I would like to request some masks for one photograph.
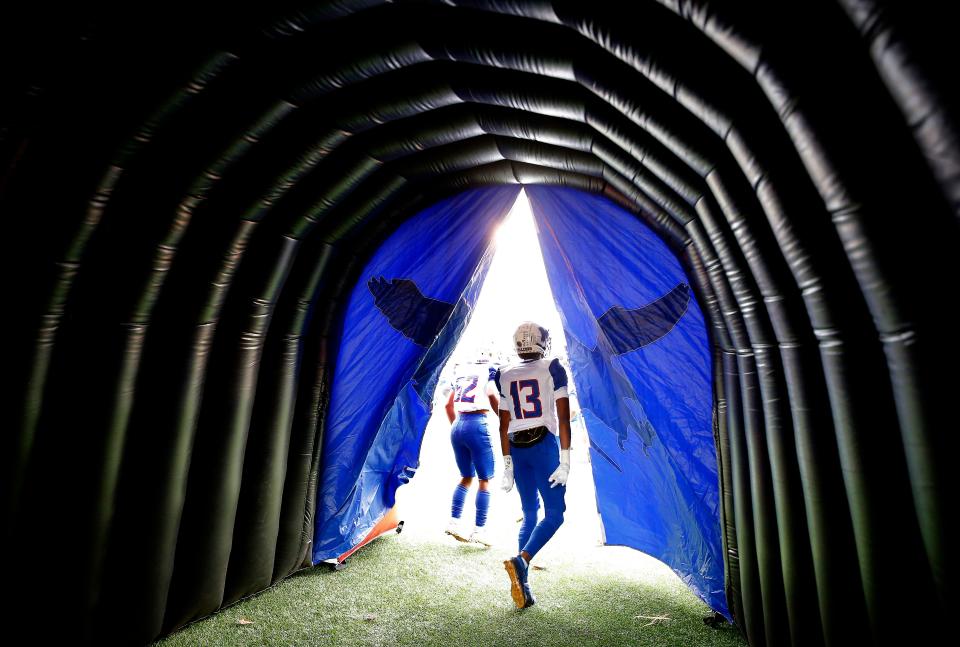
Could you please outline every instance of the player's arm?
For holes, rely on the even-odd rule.
[[[511,415],[509,411],[499,410],[499,432],[502,454],[504,456],[510,456],[510,446],[508,434]]]
[[[487,396],[491,406],[491,410],[495,412],[499,410],[499,401],[498,392],[496,384],[496,378],[497,370],[491,366],[489,377],[485,387]]]
[[[499,410],[499,430],[501,449],[503,454],[504,470],[501,488],[504,492],[510,492],[514,484],[514,475],[513,460],[510,454],[510,446],[508,434],[511,415],[508,410]]]
[[[494,375],[494,382],[497,390],[500,396],[499,401],[499,432],[501,448],[504,462],[504,471],[501,489],[506,492],[512,491],[514,483],[514,478],[512,458],[510,454],[510,446],[508,433],[511,420],[511,416],[510,409],[512,405],[512,401],[503,391],[501,380],[501,374],[498,369]]]
[[[571,437],[569,415],[569,397],[560,397],[555,400],[559,430],[560,448],[560,463],[558,467],[548,479],[551,484],[550,487],[565,486],[567,482],[570,468],[570,461],[569,450]]]
[[[499,400],[498,396],[495,391],[491,393],[488,393],[488,397],[491,407],[491,411],[498,411],[499,405]]]
[[[571,438],[570,415],[569,397],[563,397],[556,400],[556,407],[559,429],[560,450],[570,449]]]
[[[560,444],[560,465],[548,479],[552,487],[561,486],[566,486],[570,468],[570,446],[571,440],[569,399],[567,389],[568,382],[566,372],[557,358],[551,362],[549,369],[553,383]]]
[[[570,410],[568,392],[568,379],[566,370],[555,357],[549,365],[549,372],[553,385],[560,443],[561,450],[568,450],[571,442],[570,417]]]
[[[454,400],[454,392],[452,389],[445,405],[445,409],[448,419],[451,424],[455,421]]]
[[[504,392],[501,380],[501,372],[498,368],[491,371],[492,375],[491,379],[494,385],[496,392],[499,394],[498,405],[493,409],[498,411],[499,415],[499,431],[502,454],[504,456],[510,456],[510,446],[508,434],[511,420],[510,408],[512,404],[509,397]]]

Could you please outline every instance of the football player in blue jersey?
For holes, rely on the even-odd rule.
[[[489,363],[492,353],[487,349],[478,350],[476,361],[459,365],[455,369],[453,383],[446,405],[446,412],[451,424],[451,440],[456,462],[462,477],[454,491],[451,510],[451,517],[446,532],[461,541],[479,543],[489,547],[491,543],[485,527],[490,503],[488,481],[494,477],[494,456],[487,425],[487,413],[498,412],[498,398],[494,380],[496,369]],[[472,532],[466,533],[461,528],[461,517],[466,499],[475,474],[479,480],[475,503],[475,524]]]
[[[555,533],[562,523],[565,510],[565,489],[570,467],[569,449],[571,436],[566,372],[558,359],[547,357],[550,344],[549,332],[534,322],[523,322],[514,333],[515,349],[522,361],[501,368],[495,375],[495,382],[500,395],[499,413],[500,419],[499,430],[504,463],[503,490],[509,492],[515,484],[521,500],[523,519],[519,535],[519,554],[503,563],[511,581],[511,596],[519,609],[530,607],[535,601],[528,579],[530,561]],[[546,515],[538,523],[539,495],[543,500]]]

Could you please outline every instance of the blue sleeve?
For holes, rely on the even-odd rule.
[[[497,390],[501,397],[504,397],[503,391],[500,382],[500,378],[501,374],[499,369],[490,369],[494,372],[493,377]]]
[[[488,381],[496,381],[498,378],[499,370],[495,367],[491,366],[489,369]],[[499,384],[497,381],[498,390],[499,392]]]
[[[555,391],[568,385],[568,381],[567,374],[564,368],[560,363],[558,358],[554,358],[549,366],[549,371],[553,381],[553,387]]]

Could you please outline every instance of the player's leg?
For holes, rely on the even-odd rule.
[[[532,559],[553,535],[562,523],[565,506],[563,487],[549,488],[549,477],[559,464],[559,444],[555,435],[548,434],[546,438],[537,444],[522,451],[526,477],[526,488],[533,487],[544,500],[545,516],[536,525],[524,541],[521,533],[521,553],[503,563],[511,579],[511,594],[518,609],[534,605],[535,601],[528,579],[529,564]],[[525,507],[525,523],[528,517]],[[536,493],[532,498],[536,499]]]
[[[477,473],[479,486],[475,501],[476,514],[474,531],[470,540],[490,547],[490,541],[485,530],[490,503],[490,493],[488,489],[489,481],[494,477],[495,464],[485,416],[476,416],[478,419],[471,430],[470,439],[471,456]]]
[[[528,559],[532,559],[555,533],[563,522],[565,507],[565,486],[550,487],[549,478],[559,465],[559,441],[555,435],[549,434],[545,439],[529,449],[534,483],[543,501],[545,510],[544,518],[536,525],[522,549]]]
[[[513,448],[510,453],[513,457],[515,485],[520,498],[523,515],[518,540],[520,551],[525,546],[538,522],[539,500],[533,467],[529,462],[529,453],[532,448]]]
[[[470,449],[464,433],[462,418],[458,417],[451,429],[451,443],[454,453],[455,460],[461,475],[461,479],[457,484],[454,490],[451,506],[451,518],[447,527],[446,532],[461,541],[468,541],[460,527],[460,520],[474,473],[473,463],[470,454]]]
[[[536,525],[539,505],[535,472],[530,460],[533,447],[528,448],[514,448],[510,451],[513,458],[515,485],[520,496],[523,516],[519,537],[520,554],[504,562],[504,566],[510,578],[511,584],[511,595],[517,607],[522,609],[534,604],[535,600],[528,581],[529,557],[522,552],[523,547],[528,543]]]

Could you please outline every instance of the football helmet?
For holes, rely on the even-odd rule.
[[[543,356],[549,352],[550,346],[550,339],[548,330],[534,322],[527,321],[521,323],[514,334],[515,350],[518,354],[534,353]]]

